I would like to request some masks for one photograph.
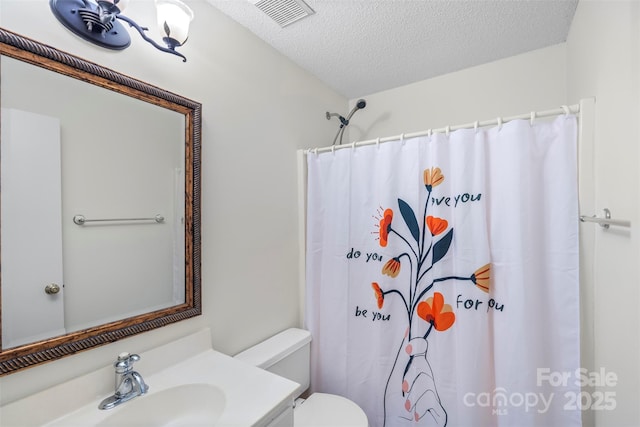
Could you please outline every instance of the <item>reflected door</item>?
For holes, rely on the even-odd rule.
[[[2,226],[1,230],[2,264],[1,278],[2,290],[2,348],[8,348],[65,333],[64,321],[61,200],[60,124],[58,119],[19,110],[3,108],[1,112],[0,194]]]

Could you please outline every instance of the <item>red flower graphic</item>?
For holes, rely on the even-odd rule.
[[[395,257],[385,263],[382,270],[382,274],[385,274],[393,278],[397,277],[400,271],[401,265],[399,258]]]
[[[431,216],[427,216],[426,223],[432,235],[435,236],[440,234],[446,230],[448,226],[448,221],[444,219],[436,217]]]
[[[441,169],[437,167],[433,167],[430,169],[425,169],[423,173],[423,178],[424,184],[429,192],[434,187],[438,185],[444,181],[444,177],[441,172]]]
[[[449,304],[445,304],[443,295],[439,292],[435,292],[433,297],[429,298],[425,301],[420,302],[417,307],[417,312],[418,316],[427,322],[432,323],[436,330],[440,331],[444,331],[451,327],[455,321],[455,313],[453,313],[452,308]]]
[[[377,305],[379,309],[382,309],[384,302],[384,294],[377,282],[372,282],[372,287],[374,290],[377,301]]]
[[[477,269],[471,277],[471,280],[475,283],[477,287],[483,291],[488,293],[490,288],[490,276],[491,264],[489,263]]]
[[[391,228],[391,224],[393,217],[393,211],[390,209],[386,209],[384,212],[383,217],[380,221],[380,228],[379,232],[380,240],[380,247],[386,247],[388,240],[388,235]]]

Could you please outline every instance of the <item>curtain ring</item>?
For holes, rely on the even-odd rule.
[[[534,111],[532,111],[530,117],[530,125],[533,126],[534,124],[534,123],[536,116],[536,112]]]
[[[498,130],[500,131],[502,127],[503,122],[501,117],[499,117],[497,118]]]
[[[570,114],[570,110],[568,106],[566,105],[562,105],[562,109],[564,110],[565,116],[568,116]]]
[[[430,138],[432,137],[432,129],[428,129],[427,132],[427,137]]]
[[[378,150],[380,146],[380,138],[379,136],[376,140],[376,146]]]
[[[318,147],[316,147],[313,149],[313,152],[317,157],[318,153]]]
[[[356,151],[355,150],[356,146],[356,141],[353,141],[351,145],[352,145],[352,150]]]
[[[332,145],[331,150],[332,154],[335,154],[335,145]]]
[[[474,131],[477,133],[479,126],[479,122],[477,119],[474,123]]]
[[[446,126],[445,131],[446,136],[449,137],[450,133],[450,126],[448,126],[450,125]]]

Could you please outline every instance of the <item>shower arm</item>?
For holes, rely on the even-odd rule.
[[[332,145],[335,145],[339,135],[340,139],[339,145],[342,145],[342,140],[344,132],[344,128],[349,125],[349,121],[356,111],[365,107],[367,102],[361,98],[352,109],[349,113],[346,118],[336,113],[326,112],[326,116],[327,120],[330,120],[332,116],[338,117],[341,123],[339,129],[334,138]]]
[[[356,105],[350,112],[346,119],[344,117],[340,116],[339,117],[341,124],[338,132],[335,137],[332,145],[336,145],[335,144],[339,134],[340,138],[339,145],[342,145],[342,143],[345,127],[349,125],[349,122],[351,118],[359,108]]]
[[[342,145],[342,141],[345,128],[349,125],[349,121],[350,119],[358,108],[355,106],[346,118],[336,113],[327,113],[327,117],[329,120],[331,116],[337,116],[341,123],[339,129],[334,138],[332,145],[335,145],[339,135],[340,137],[339,145]]]
[[[342,136],[344,129],[344,125],[341,124],[337,133],[336,134],[332,143],[332,145],[335,145],[338,138],[339,135],[340,137],[340,144],[338,145],[342,145]]]
[[[335,145],[338,138],[339,135],[340,137],[340,146],[342,143],[342,136],[344,132],[344,127],[348,126],[349,122],[349,120],[344,118],[344,117],[339,114],[326,112],[326,116],[327,120],[330,120],[333,116],[337,117],[340,121],[340,123],[341,123],[332,143],[332,145]],[[353,113],[352,111],[351,116]]]

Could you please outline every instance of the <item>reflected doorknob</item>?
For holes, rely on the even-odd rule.
[[[60,289],[60,286],[54,283],[52,284],[50,284],[45,287],[45,293],[51,295],[59,293]]]

